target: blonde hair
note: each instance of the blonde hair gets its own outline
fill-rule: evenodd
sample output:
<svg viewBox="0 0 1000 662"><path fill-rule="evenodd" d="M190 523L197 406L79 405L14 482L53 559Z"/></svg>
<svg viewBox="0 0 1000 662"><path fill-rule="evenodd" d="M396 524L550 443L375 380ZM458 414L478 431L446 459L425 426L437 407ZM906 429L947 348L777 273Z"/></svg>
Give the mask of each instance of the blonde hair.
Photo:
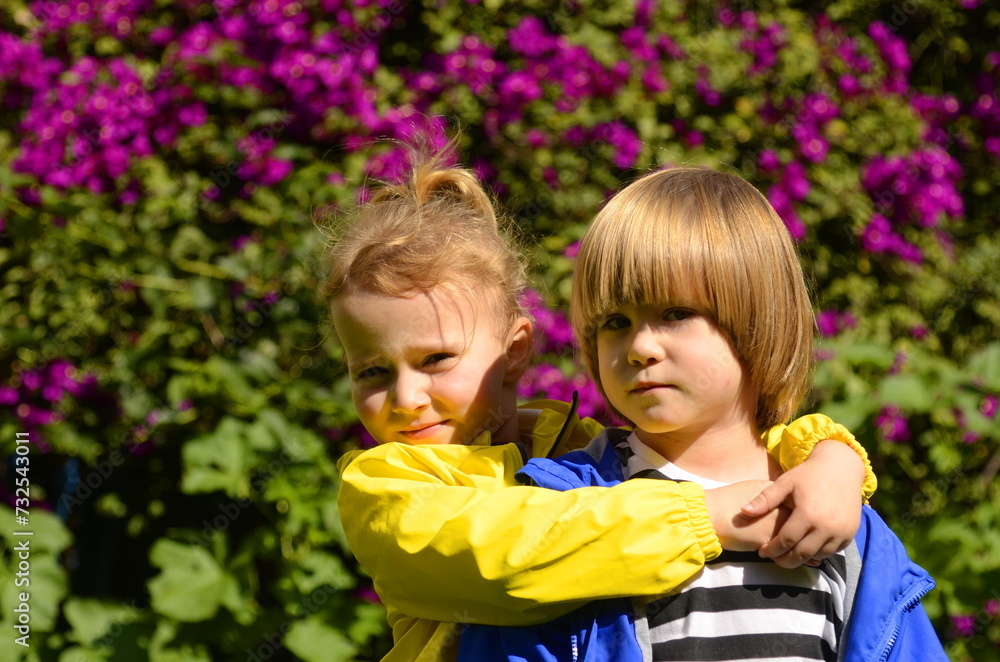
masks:
<svg viewBox="0 0 1000 662"><path fill-rule="evenodd" d="M812 356L814 318L800 263L786 226L763 195L747 182L734 175L697 168L676 168L647 174L618 193L596 217L581 242L574 273L570 317L588 369L607 400L599 375L596 336L599 318L624 306L673 302L690 302L707 308L743 366L749 383L758 395L755 423L760 431L789 419L808 390Z"/></svg>
<svg viewBox="0 0 1000 662"><path fill-rule="evenodd" d="M491 201L475 174L466 169L441 166L442 155L417 161L405 182L378 188L368 202L359 206L327 253L329 272L322 293L328 303L347 291L358 290L400 297L441 285L472 297L484 291L491 296L500 335L523 313L519 298L526 286L523 262L510 237L501 227Z"/></svg>

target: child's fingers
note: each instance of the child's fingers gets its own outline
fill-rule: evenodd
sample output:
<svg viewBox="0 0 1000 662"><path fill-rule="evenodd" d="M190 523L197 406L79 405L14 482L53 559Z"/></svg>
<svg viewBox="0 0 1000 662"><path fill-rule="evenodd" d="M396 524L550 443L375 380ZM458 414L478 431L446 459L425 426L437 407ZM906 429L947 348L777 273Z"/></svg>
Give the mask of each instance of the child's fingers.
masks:
<svg viewBox="0 0 1000 662"><path fill-rule="evenodd" d="M843 548L840 540L828 537L821 532L815 530L810 532L800 540L785 554L772 556L772 560L780 566L786 568L793 568L803 564L815 567L823 560Z"/></svg>
<svg viewBox="0 0 1000 662"><path fill-rule="evenodd" d="M771 540L760 548L759 555L764 558L770 558L774 560L784 557L800 545L802 540L809 534L811 527L804 517L796 516L794 510L790 517L775 533ZM803 555L796 565L801 564L802 561L810 556Z"/></svg>
<svg viewBox="0 0 1000 662"><path fill-rule="evenodd" d="M742 507L742 512L749 517L759 517L769 512L783 503L790 496L794 486L791 482L783 481L779 480L764 489L747 504Z"/></svg>

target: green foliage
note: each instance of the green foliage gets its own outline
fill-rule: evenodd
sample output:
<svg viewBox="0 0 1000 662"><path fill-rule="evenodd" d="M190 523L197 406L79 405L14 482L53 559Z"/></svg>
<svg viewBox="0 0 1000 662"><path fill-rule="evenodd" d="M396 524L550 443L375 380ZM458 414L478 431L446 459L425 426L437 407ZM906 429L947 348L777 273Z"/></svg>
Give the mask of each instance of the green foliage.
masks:
<svg viewBox="0 0 1000 662"><path fill-rule="evenodd" d="M742 34L714 2L659 3L644 30L651 38L668 37L684 54L644 61L623 43L623 32L636 23L636 6L614 2L373 3L348 10L356 29L310 0L298 4L313 35L333 34L354 86L317 110L306 93L273 76L279 44L217 37L205 50L185 55L178 34L244 9L247 3L152 2L129 17L125 34L98 18L47 31L60 18L19 0L0 11L0 35L33 45L56 65L50 84L71 85L85 56L104 64L116 57L133 69L145 92L166 91L142 135L152 145L102 186L58 185L19 161L43 132L28 122L29 103L57 103L63 87L33 97L29 83L44 70L5 60L0 85L0 387L20 398L0 414L0 450L13 457L17 431L31 433L32 648L0 638L0 659L18 661L376 660L390 645L383 608L367 599L371 583L347 548L338 518L336 457L361 443L349 391L321 299L323 235L316 221L348 208L358 188L391 173L395 149L377 138L406 135L404 117L444 118L461 128L459 161L495 168L486 178L524 236L535 285L551 307L566 308L572 272L572 248L606 197L640 173L665 164L697 164L739 172L765 191L782 186L783 167L799 163L811 187L788 206L803 230L800 246L819 310L835 313L838 327L818 343L814 393L804 409L820 411L851 428L869 451L881 484L873 503L939 584L924 602L954 660L999 660L1000 559L1000 417L994 412L1000 388L999 168L986 146L989 127L970 111L996 41L1000 12L987 3L915 2L731 3L782 29L775 62L758 75ZM893 219L893 231L923 254L919 262L863 245L873 215L906 214L906 195L869 192L865 174L875 157L900 158L920 177L933 176L913 155L939 151L959 165L962 173L939 181L957 186L964 208L924 226L914 218ZM536 72L539 64L513 47L508 34L531 15L568 50L588 92L573 95L555 73L540 74L538 96L511 109L498 72ZM11 634L17 601L14 510L0 505L0 629ZM824 95L839 111L817 130L829 152L811 161L795 131L808 96ZM900 92L879 87L893 75L868 29L877 20L904 43L912 64ZM467 48L471 36L490 53L495 68L443 70L433 57ZM917 96L954 97L960 108L947 122L920 115ZM256 149L292 168L271 184L238 172L260 164ZM837 55L848 39L872 69L860 75ZM59 167L75 172L87 162L66 140ZM177 123L180 105L202 103L206 120ZM843 93L841 75L858 74L865 93ZM266 77L266 85L232 83L237 71ZM429 72L440 89L421 91L415 74ZM377 43L371 71L354 56ZM124 116L139 117L141 95L131 95ZM565 355L545 358L564 372L576 365ZM103 83L116 90L127 85L102 68ZM59 397L29 386L35 378L59 389ZM779 170L761 167L761 155L774 152ZM174 127L176 139L155 138L155 130ZM174 30L162 43L152 36L158 28ZM71 88L92 100L95 88Z"/></svg>

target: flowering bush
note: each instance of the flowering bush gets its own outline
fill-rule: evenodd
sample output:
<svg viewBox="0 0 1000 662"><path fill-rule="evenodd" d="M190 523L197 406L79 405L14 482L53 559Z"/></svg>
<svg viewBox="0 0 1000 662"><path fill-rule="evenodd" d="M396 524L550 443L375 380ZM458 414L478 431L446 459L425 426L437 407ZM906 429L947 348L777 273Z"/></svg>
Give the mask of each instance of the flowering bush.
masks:
<svg viewBox="0 0 1000 662"><path fill-rule="evenodd" d="M606 416L598 395L574 357L565 311L577 242L596 209L621 185L650 168L689 163L737 171L765 192L795 237L814 283L819 338L814 395L808 405L851 427L869 450L881 482L874 503L939 584L925 603L954 660L999 660L1000 512L997 398L1000 393L1000 242L997 238L1000 176L1000 54L994 42L1000 11L981 2L776 2L757 12L744 3L497 3L316 0L15 0L0 9L0 156L0 446L12 456L16 431L31 435L31 519L37 525L31 648L0 640L2 659L173 659L377 659L388 645L383 611L344 542L336 514L337 454L372 442L359 429L317 292L321 241L312 221L366 196L371 179L398 177L406 165L401 142L418 135L440 147L461 126L460 160L476 169L522 228L534 263L534 288L525 301L539 326L538 360L520 387L522 398L580 396L584 413ZM13 594L0 592L0 623L11 627Z"/></svg>

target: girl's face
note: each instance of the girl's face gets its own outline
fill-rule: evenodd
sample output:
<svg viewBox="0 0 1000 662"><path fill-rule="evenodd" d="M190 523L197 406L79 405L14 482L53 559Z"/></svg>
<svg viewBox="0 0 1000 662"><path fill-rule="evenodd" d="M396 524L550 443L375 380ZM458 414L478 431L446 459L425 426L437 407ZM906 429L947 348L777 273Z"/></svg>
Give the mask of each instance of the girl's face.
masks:
<svg viewBox="0 0 1000 662"><path fill-rule="evenodd" d="M643 305L617 310L598 321L597 346L599 373L607 398L616 409L635 424L640 439L655 449L658 439L678 438L692 433L699 435L717 426L745 420L749 412L752 421L754 397L744 378L744 371L729 342L706 313L697 306Z"/></svg>
<svg viewBox="0 0 1000 662"><path fill-rule="evenodd" d="M480 297L457 296L439 287L404 297L356 291L339 296L331 306L334 325L345 351L354 404L362 423L379 443L394 441L409 444L470 444L484 429L496 433L512 421L516 430L516 383L524 369L518 361L511 361L507 351L526 340L530 352L530 323L523 318L504 336L498 333L497 322Z"/></svg>

